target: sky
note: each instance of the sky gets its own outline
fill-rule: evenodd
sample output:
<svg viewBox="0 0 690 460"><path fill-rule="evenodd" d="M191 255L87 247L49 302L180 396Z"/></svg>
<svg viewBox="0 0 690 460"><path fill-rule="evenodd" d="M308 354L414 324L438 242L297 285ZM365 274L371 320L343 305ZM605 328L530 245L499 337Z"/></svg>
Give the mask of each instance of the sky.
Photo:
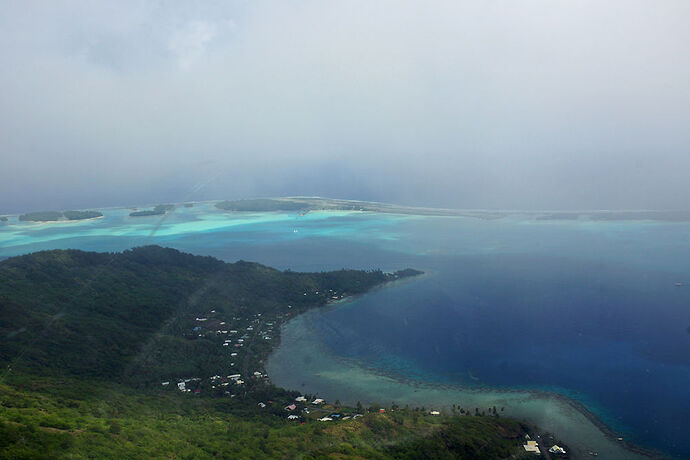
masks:
<svg viewBox="0 0 690 460"><path fill-rule="evenodd" d="M0 213L198 200L297 195L324 196L442 207L512 209L688 209L690 201L690 2L686 0L400 1L126 1L110 2L3 0L0 9Z"/></svg>

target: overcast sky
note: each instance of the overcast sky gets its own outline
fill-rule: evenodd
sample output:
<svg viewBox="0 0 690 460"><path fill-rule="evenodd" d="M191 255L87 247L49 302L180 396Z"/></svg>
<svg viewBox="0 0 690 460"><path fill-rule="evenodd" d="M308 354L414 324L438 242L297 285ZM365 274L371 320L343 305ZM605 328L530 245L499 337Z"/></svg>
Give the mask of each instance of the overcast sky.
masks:
<svg viewBox="0 0 690 460"><path fill-rule="evenodd" d="M280 195L317 195L446 207L536 209L690 208L690 0L526 1L300 1L190 2L4 1L0 3L0 213L59 208L79 208L155 202Z"/></svg>

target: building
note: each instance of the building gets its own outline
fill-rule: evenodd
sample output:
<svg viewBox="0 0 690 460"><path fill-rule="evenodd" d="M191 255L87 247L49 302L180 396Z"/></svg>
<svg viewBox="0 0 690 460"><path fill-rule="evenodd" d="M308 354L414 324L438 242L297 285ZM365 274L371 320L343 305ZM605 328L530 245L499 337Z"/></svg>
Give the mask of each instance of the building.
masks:
<svg viewBox="0 0 690 460"><path fill-rule="evenodd" d="M553 445L549 450L549 452L559 454L566 454L566 451L561 447L557 445Z"/></svg>
<svg viewBox="0 0 690 460"><path fill-rule="evenodd" d="M530 440L528 440L526 444L522 446L525 450L525 451L540 455L541 453L536 441Z"/></svg>

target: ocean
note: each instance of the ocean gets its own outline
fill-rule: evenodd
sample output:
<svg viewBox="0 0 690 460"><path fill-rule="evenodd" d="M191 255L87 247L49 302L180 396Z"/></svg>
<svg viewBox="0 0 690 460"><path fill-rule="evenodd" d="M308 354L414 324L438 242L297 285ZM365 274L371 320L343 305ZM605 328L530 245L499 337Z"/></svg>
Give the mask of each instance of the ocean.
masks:
<svg viewBox="0 0 690 460"><path fill-rule="evenodd" d="M455 217L430 217L354 212L270 213L230 214L216 211L210 203L201 203L192 208L180 208L167 217L130 218L126 209L104 209L105 218L81 222L46 224L18 223L15 218L0 226L0 258L56 247L113 252L144 244L158 244L227 260L252 260L283 269L314 271L349 268L394 270L409 267L424 270L426 274L299 317L285 326L281 345L266 365L275 384L352 403L357 401L449 407L453 403L470 409L499 404L507 415L525 416L567 439L580 454L592 450L622 458L636 458L606 437L568 401L577 401L625 440L683 458L690 456L690 223L639 221L540 221L519 215L489 220Z"/></svg>

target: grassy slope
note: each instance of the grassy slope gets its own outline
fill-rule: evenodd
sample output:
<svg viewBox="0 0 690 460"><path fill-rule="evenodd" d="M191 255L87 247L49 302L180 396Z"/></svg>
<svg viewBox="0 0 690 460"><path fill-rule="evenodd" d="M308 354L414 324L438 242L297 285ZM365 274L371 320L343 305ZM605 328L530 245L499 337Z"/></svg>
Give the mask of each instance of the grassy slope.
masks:
<svg viewBox="0 0 690 460"><path fill-rule="evenodd" d="M345 458L519 458L519 445L525 430L517 421L487 417L435 417L416 411L401 410L386 414L370 413L359 419L328 423L313 421L301 424L256 411L250 415L236 415L226 400L182 395L175 393L152 393L97 381L52 380L46 377L12 381L10 385L0 385L0 458L317 458L324 456Z"/></svg>

